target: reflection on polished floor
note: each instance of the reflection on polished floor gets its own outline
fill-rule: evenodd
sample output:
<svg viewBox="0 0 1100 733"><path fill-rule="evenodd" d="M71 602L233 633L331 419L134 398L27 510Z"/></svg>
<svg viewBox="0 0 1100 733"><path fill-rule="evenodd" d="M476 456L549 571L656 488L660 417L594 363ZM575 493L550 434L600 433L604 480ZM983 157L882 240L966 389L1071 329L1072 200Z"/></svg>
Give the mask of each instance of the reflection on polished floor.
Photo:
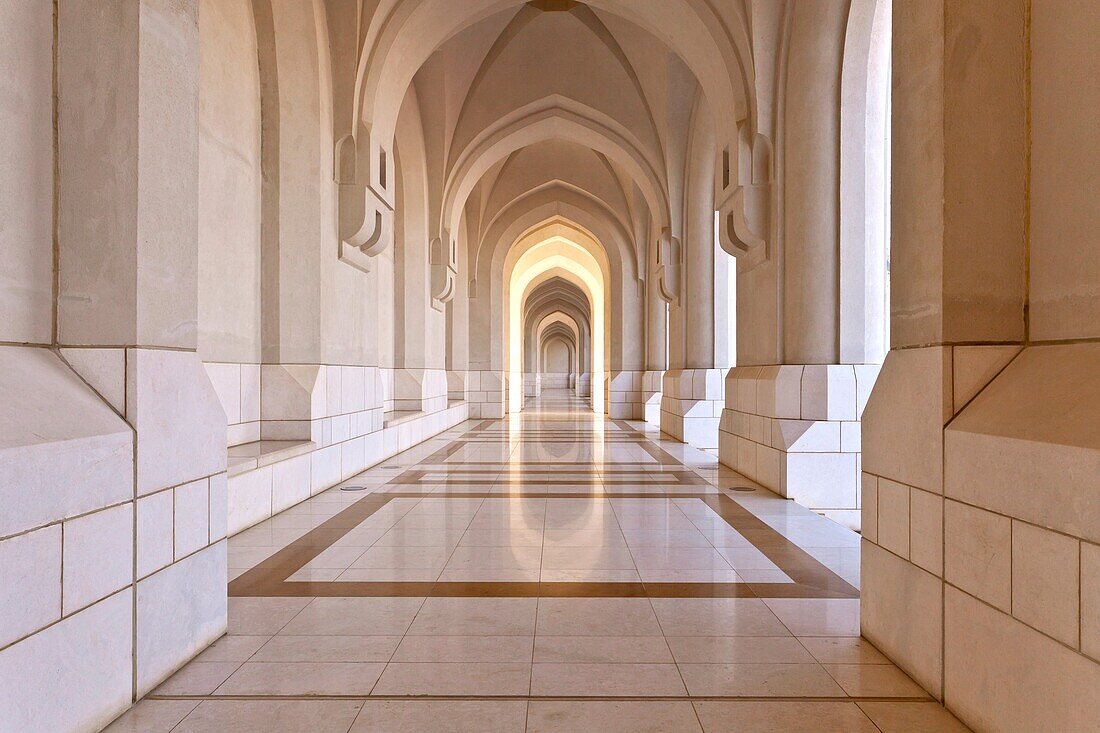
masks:
<svg viewBox="0 0 1100 733"><path fill-rule="evenodd" d="M961 731L966 729L859 636L859 536L720 467L712 456L661 437L642 423L598 420L582 402L564 391L544 394L511 419L466 423L230 539L229 633L114 724L112 731L609 731Z"/></svg>

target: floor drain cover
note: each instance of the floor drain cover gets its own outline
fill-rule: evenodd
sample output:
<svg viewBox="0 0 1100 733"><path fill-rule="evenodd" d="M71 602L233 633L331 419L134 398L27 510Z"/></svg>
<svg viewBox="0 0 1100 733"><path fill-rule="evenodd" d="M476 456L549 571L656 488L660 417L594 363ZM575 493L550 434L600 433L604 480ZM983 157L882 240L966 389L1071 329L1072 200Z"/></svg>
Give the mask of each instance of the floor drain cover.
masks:
<svg viewBox="0 0 1100 733"><path fill-rule="evenodd" d="M368 487L357 485L351 485L349 486L345 486L341 487L341 491L347 491L352 492L365 490Z"/></svg>

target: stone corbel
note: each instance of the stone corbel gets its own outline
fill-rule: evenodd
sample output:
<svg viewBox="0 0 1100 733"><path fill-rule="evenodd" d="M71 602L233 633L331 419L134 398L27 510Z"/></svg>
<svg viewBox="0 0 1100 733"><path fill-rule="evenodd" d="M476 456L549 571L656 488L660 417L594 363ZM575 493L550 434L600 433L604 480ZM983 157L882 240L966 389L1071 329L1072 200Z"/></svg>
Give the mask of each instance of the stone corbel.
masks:
<svg viewBox="0 0 1100 733"><path fill-rule="evenodd" d="M736 186L732 193L719 209L719 238L722 249L737 258L738 270L744 272L752 269L769 259L768 234L770 227L773 187L770 181L770 149L766 138L758 134L754 139L751 151L751 183Z"/></svg>
<svg viewBox="0 0 1100 733"><path fill-rule="evenodd" d="M672 235L670 229L666 227L661 230L657 245L657 263L656 274L659 296L671 305L678 305L680 301L682 274L682 248L680 240Z"/></svg>
<svg viewBox="0 0 1100 733"><path fill-rule="evenodd" d="M385 152L379 151L379 165L372 180L369 134L361 127L358 135L346 135L336 142L334 170L338 193L337 203L338 213L339 259L365 272L370 272L370 260L387 249L393 241L393 205L386 199L385 186L388 175Z"/></svg>
<svg viewBox="0 0 1100 733"><path fill-rule="evenodd" d="M438 311L443 311L443 305L451 300L454 296L457 277L457 241L444 229L442 236L433 238L430 243L429 252L431 275L432 307Z"/></svg>

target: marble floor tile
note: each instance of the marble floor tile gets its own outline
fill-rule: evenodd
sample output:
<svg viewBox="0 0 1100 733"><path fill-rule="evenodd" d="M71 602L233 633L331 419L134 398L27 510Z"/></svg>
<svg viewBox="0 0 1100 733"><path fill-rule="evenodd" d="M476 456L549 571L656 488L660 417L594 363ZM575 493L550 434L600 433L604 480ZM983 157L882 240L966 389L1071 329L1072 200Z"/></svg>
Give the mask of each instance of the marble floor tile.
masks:
<svg viewBox="0 0 1100 733"><path fill-rule="evenodd" d="M530 636L535 633L535 622L538 600L534 598L429 598L424 603L408 631L409 636L429 635L434 636L476 635L502 636L509 635Z"/></svg>
<svg viewBox="0 0 1100 733"><path fill-rule="evenodd" d="M814 658L794 637L714 636L670 636L665 638L677 664L696 663L714 664L733 663L814 663Z"/></svg>
<svg viewBox="0 0 1100 733"><path fill-rule="evenodd" d="M868 641L860 637L844 636L846 637L800 637L799 641L819 663L848 664L890 664L889 660Z"/></svg>
<svg viewBox="0 0 1100 733"><path fill-rule="evenodd" d="M689 692L692 696L765 696L788 697L844 697L844 691L820 665L812 664L739 663L733 664L681 664L679 668Z"/></svg>
<svg viewBox="0 0 1100 733"><path fill-rule="evenodd" d="M281 635L270 638L250 659L255 662L387 662L393 654L401 640L401 636L300 636Z"/></svg>
<svg viewBox="0 0 1100 733"><path fill-rule="evenodd" d="M526 733L587 733L594 730L603 733L700 733L701 728L696 714L690 702L640 701L531 701L528 706Z"/></svg>
<svg viewBox="0 0 1100 733"><path fill-rule="evenodd" d="M418 733L424 731L437 731L441 733L523 733L527 728L527 701L455 700L434 700L418 701L396 700L367 700L351 728L350 733Z"/></svg>
<svg viewBox="0 0 1100 733"><path fill-rule="evenodd" d="M801 636L859 636L859 601L855 599L811 599L774 598L763 600L771 610L794 635Z"/></svg>
<svg viewBox="0 0 1100 733"><path fill-rule="evenodd" d="M374 695L507 696L526 696L530 692L531 667L530 663L472 663L468 662L426 663L391 662L386 668L374 689Z"/></svg>
<svg viewBox="0 0 1100 733"><path fill-rule="evenodd" d="M228 633L232 635L272 635L279 632L284 626L308 605L312 599L308 598L250 598L230 597L228 601Z"/></svg>
<svg viewBox="0 0 1100 733"><path fill-rule="evenodd" d="M534 662L553 663L673 663L673 656L665 639L660 636L556 636L538 635L534 641Z"/></svg>
<svg viewBox="0 0 1100 733"><path fill-rule="evenodd" d="M937 702L861 702L857 704L882 733L968 733L969 729Z"/></svg>
<svg viewBox="0 0 1100 733"><path fill-rule="evenodd" d="M316 598L289 623L282 628L280 634L293 636L312 635L326 635L330 636L353 635L371 636L404 634L424 602L424 598L355 598Z"/></svg>
<svg viewBox="0 0 1100 733"><path fill-rule="evenodd" d="M893 664L824 664L824 668L841 686L848 695L855 697L925 697L926 693L916 683Z"/></svg>
<svg viewBox="0 0 1100 733"><path fill-rule="evenodd" d="M838 702L764 701L697 701L694 705L705 733L879 733L875 726L854 703Z"/></svg>
<svg viewBox="0 0 1100 733"><path fill-rule="evenodd" d="M188 695L210 695L237 669L241 666L241 662L201 662L197 661L188 664L171 676L155 690L155 694L171 696Z"/></svg>
<svg viewBox="0 0 1100 733"><path fill-rule="evenodd" d="M392 657L393 662L477 662L522 663L532 660L533 637L527 636L414 636L410 635L403 638Z"/></svg>
<svg viewBox="0 0 1100 733"><path fill-rule="evenodd" d="M662 636L662 630L649 599L584 598L541 598L538 602L537 634L542 635L575 636Z"/></svg>
<svg viewBox="0 0 1100 733"><path fill-rule="evenodd" d="M198 706L200 700L160 700L146 699L140 701L106 728L103 733L169 733L191 712Z"/></svg>
<svg viewBox="0 0 1100 733"><path fill-rule="evenodd" d="M243 662L247 660L261 648L272 637L268 635L250 636L239 636L227 635L220 638L195 658L194 662Z"/></svg>
<svg viewBox="0 0 1100 733"><path fill-rule="evenodd" d="M368 696L386 666L382 663L306 662L246 662L216 689L215 695L234 696Z"/></svg>
<svg viewBox="0 0 1100 733"><path fill-rule="evenodd" d="M314 733L347 733L363 704L358 701L330 700L321 701L241 700L205 700L174 729L173 733L287 733L300 733L305 730Z"/></svg>
<svg viewBox="0 0 1100 733"><path fill-rule="evenodd" d="M532 666L531 681L531 694L537 696L616 696L633 697L656 696L681 696L685 694L684 682L675 664L600 663L536 663Z"/></svg>
<svg viewBox="0 0 1100 733"><path fill-rule="evenodd" d="M697 598L675 599L655 598L652 603L664 633L669 636L790 636L790 633L763 601L757 599L735 598Z"/></svg>

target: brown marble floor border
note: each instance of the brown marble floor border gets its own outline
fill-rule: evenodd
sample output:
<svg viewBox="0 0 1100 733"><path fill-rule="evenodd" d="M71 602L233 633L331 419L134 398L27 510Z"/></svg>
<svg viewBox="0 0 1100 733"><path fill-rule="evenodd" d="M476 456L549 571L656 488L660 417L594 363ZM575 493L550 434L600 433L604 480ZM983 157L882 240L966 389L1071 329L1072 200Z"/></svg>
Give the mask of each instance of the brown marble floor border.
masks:
<svg viewBox="0 0 1100 733"><path fill-rule="evenodd" d="M229 583L229 597L570 597L737 598L859 598L858 590L751 512L723 493L561 492L520 491L505 493L481 492L419 492L383 490L364 496ZM395 498L513 498L698 499L704 502L733 529L743 536L791 579L791 583L637 583L449 582L445 581L415 582L288 581L289 577ZM382 486L413 485L424 478L425 469L412 468ZM681 463L657 445L645 439L646 450L662 464ZM601 481L598 486L612 485L617 482ZM626 430L640 434L624 423ZM414 476L412 481L397 480ZM448 445L432 456L449 449Z"/></svg>

